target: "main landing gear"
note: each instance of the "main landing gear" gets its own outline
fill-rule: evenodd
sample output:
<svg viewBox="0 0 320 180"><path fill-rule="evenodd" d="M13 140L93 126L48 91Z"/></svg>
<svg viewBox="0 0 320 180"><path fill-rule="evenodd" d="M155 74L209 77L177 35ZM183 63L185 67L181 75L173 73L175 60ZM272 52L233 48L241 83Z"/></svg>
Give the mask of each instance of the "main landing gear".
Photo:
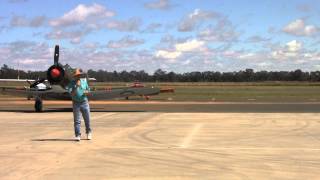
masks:
<svg viewBox="0 0 320 180"><path fill-rule="evenodd" d="M43 103L41 98L39 97L38 96L35 100L35 105L34 105L36 113L37 112L42 112L43 108Z"/></svg>

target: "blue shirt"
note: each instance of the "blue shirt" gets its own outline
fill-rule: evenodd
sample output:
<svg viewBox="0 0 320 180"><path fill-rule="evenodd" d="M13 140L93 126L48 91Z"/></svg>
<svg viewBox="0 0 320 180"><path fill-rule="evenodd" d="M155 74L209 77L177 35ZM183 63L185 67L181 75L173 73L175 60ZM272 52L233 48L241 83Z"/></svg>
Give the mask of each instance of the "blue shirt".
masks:
<svg viewBox="0 0 320 180"><path fill-rule="evenodd" d="M81 78L80 81L80 86L77 85L75 80L73 80L68 84L67 89L70 94L71 94L72 100L78 102L82 102L86 100L88 100L87 97L84 92L87 91L88 91L89 93L90 89L88 85L87 80L85 78ZM75 91L75 93L73 96L72 92Z"/></svg>

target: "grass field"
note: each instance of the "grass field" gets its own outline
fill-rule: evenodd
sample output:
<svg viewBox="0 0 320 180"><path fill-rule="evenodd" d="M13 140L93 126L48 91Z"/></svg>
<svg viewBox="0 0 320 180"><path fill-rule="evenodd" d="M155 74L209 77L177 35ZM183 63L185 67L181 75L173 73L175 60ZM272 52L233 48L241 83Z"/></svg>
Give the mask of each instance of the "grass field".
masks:
<svg viewBox="0 0 320 180"><path fill-rule="evenodd" d="M217 101L221 102L228 101L233 101L237 102L246 101L271 102L287 102L320 101L320 88L319 84L311 84L307 83L303 84L291 83L274 84L270 83L229 83L210 83L182 84L178 83L174 84L163 85L159 86L166 87L171 87L176 90L174 95L168 94L163 94L155 98L163 99L167 99L171 97L173 100L182 101Z"/></svg>
<svg viewBox="0 0 320 180"><path fill-rule="evenodd" d="M152 97L153 100L168 101L204 101L233 102L305 102L320 102L320 83L296 82L265 82L261 83L145 83L145 85L151 87L151 86L163 88L174 88L176 93L167 93ZM100 88L113 87L124 87L130 85L130 83L119 82L117 83L102 83L96 82L91 84L92 87ZM27 86L27 84L11 83L2 83L0 86L14 87L15 86ZM138 100L142 98L135 97L130 99Z"/></svg>

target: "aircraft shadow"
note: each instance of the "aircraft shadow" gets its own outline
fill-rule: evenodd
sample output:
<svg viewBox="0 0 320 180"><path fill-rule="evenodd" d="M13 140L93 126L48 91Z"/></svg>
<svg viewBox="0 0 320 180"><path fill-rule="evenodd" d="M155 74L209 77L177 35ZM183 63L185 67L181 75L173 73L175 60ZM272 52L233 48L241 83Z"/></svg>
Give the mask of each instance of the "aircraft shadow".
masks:
<svg viewBox="0 0 320 180"><path fill-rule="evenodd" d="M4 109L0 110L0 112L8 112L25 113L37 113L35 114L42 113L49 113L66 112L73 112L73 109L71 108L56 108L52 109L45 109L44 111L40 112L36 112L33 110L16 110ZM102 108L103 109L98 109L94 108L96 109L91 109L90 112L145 112L147 111L139 110L106 110Z"/></svg>

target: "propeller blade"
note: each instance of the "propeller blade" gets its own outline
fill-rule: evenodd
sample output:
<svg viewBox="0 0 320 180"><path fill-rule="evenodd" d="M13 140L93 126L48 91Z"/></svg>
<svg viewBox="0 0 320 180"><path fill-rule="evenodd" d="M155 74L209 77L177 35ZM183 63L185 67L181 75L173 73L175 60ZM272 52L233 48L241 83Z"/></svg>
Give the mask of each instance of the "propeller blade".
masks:
<svg viewBox="0 0 320 180"><path fill-rule="evenodd" d="M42 79L38 80L39 83L44 83L46 79L44 78L40 78Z"/></svg>
<svg viewBox="0 0 320 180"><path fill-rule="evenodd" d="M59 59L59 45L57 45L55 46L54 59L54 65L58 65Z"/></svg>

